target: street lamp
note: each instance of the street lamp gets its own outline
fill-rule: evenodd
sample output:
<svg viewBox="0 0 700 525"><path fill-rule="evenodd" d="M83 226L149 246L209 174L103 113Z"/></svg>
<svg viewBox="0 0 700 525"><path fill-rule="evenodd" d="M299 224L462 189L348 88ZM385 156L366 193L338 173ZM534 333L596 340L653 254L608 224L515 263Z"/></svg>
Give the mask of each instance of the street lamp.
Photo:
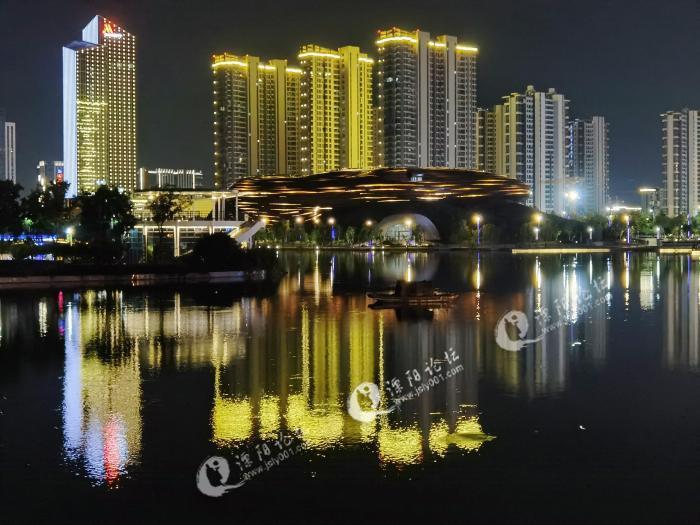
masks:
<svg viewBox="0 0 700 525"><path fill-rule="evenodd" d="M302 224L303 222L303 218L301 216L297 216L295 219L295 223L298 224Z"/></svg>
<svg viewBox="0 0 700 525"><path fill-rule="evenodd" d="M571 192L566 192L565 195L566 199L570 202L570 206L574 211L575 213L576 209L576 202L578 201L579 197L579 196L578 192L574 191L569 191Z"/></svg>
<svg viewBox="0 0 700 525"><path fill-rule="evenodd" d="M587 230L589 234L589 240L592 241L592 239L593 227L589 226L588 225Z"/></svg>
<svg viewBox="0 0 700 525"><path fill-rule="evenodd" d="M477 245L480 245L480 224L481 226L482 216L479 214L475 214L473 218L473 219L477 226Z"/></svg>
<svg viewBox="0 0 700 525"><path fill-rule="evenodd" d="M67 238L68 241L71 246L73 245L73 236L75 232L75 230L73 226L69 226L65 230Z"/></svg>
<svg viewBox="0 0 700 525"><path fill-rule="evenodd" d="M329 217L327 221L328 224L331 228L331 240L334 241L335 241L335 231L334 227L335 223L335 219L333 217Z"/></svg>
<svg viewBox="0 0 700 525"><path fill-rule="evenodd" d="M365 221L365 226L369 228L372 227L373 223L373 221L369 219Z"/></svg>
<svg viewBox="0 0 700 525"><path fill-rule="evenodd" d="M537 241L539 240L539 236L540 228L537 226L536 225L533 229L535 236L535 241Z"/></svg>
<svg viewBox="0 0 700 525"><path fill-rule="evenodd" d="M626 241L629 246L630 243L630 216L625 214L623 218L626 223Z"/></svg>
<svg viewBox="0 0 700 525"><path fill-rule="evenodd" d="M656 232L656 238L658 242L660 239L660 226L656 226L655 230Z"/></svg>

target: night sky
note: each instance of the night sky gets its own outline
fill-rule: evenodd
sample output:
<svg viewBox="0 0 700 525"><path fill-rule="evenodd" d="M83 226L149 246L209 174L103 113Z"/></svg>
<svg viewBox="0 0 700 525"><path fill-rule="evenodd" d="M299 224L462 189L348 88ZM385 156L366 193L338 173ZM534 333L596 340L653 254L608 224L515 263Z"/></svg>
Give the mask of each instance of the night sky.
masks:
<svg viewBox="0 0 700 525"><path fill-rule="evenodd" d="M488 0L449 2L313 1L284 4L265 0L245 1L74 1L0 0L0 106L6 109L8 120L17 122L18 179L26 188L36 184L36 161L62 159L62 46L80 38L82 29L96 13L111 19L137 37L138 113L138 166L200 168L211 179L212 155L210 54L225 51L291 60L304 42L333 47L355 45L375 56L375 30L396 25L408 29L420 28L434 35L449 34L480 47L478 88L479 106L489 106L500 101L501 96L533 84L542 91L551 86L571 99L570 116L604 115L611 124L611 195L636 203L636 186L661 182L661 148L660 112L688 107L700 108L700 0L645 1Z"/></svg>

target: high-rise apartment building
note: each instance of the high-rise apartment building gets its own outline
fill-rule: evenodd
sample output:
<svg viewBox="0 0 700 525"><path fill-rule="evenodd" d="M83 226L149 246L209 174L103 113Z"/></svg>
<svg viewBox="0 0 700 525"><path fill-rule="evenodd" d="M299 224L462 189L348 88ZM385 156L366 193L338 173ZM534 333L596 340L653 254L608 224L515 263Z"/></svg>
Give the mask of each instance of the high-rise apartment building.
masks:
<svg viewBox="0 0 700 525"><path fill-rule="evenodd" d="M502 170L497 170L498 174L509 176L527 184L532 188L532 194L526 203L548 213L565 213L564 197L565 193L566 157L566 131L568 119L568 100L561 94L556 93L554 89L550 89L546 92L537 92L533 86L528 86L524 93L514 93L504 97L502 106L493 110L502 112L502 131L498 137L502 142L501 156Z"/></svg>
<svg viewBox="0 0 700 525"><path fill-rule="evenodd" d="M17 183L16 162L16 126L14 122L8 122L3 119L0 122L0 131L2 134L0 148L0 169L2 169L2 173L0 173L0 180L8 180Z"/></svg>
<svg viewBox="0 0 700 525"><path fill-rule="evenodd" d="M585 214L603 213L608 202L609 188L609 126L604 117L600 116L594 116L587 119L574 119L567 126L567 177L579 199L577 206L579 212Z"/></svg>
<svg viewBox="0 0 700 525"><path fill-rule="evenodd" d="M300 87L302 71L298 68L288 67L286 60L271 60L265 63L258 57L248 55L242 56L226 53L212 56L214 126L214 181L217 188L226 188L242 177L275 175L280 174L301 175L299 136Z"/></svg>
<svg viewBox="0 0 700 525"><path fill-rule="evenodd" d="M699 117L700 111L696 110L683 109L682 111L672 111L662 114L662 154L663 168L661 193L663 197L662 209L668 216L673 217L680 215L697 214L700 210L700 126Z"/></svg>
<svg viewBox="0 0 700 525"><path fill-rule="evenodd" d="M477 123L476 88L476 72L478 48L460 43L455 36L440 36L433 40L427 32L392 28L379 31L376 42L378 53L377 82L378 118L382 125L383 159L388 167L402 166L468 168L476 168L478 164L476 135Z"/></svg>
<svg viewBox="0 0 700 525"><path fill-rule="evenodd" d="M478 108L477 117L476 140L477 160L476 169L494 174L501 174L503 170L502 154L503 142L502 138L503 124L502 106L498 105L491 109Z"/></svg>
<svg viewBox="0 0 700 525"><path fill-rule="evenodd" d="M301 82L300 129L300 148L301 170L304 175L346 168L372 168L375 162L374 145L375 118L373 108L373 60L353 45L334 50L315 45L304 45L298 55L303 74Z"/></svg>
<svg viewBox="0 0 700 525"><path fill-rule="evenodd" d="M135 37L111 21L101 16L95 16L83 30L81 41L74 41L63 48L63 125L65 180L70 183L68 196L74 196L78 193L94 191L98 185L107 184L130 190L135 188L137 168L136 153L136 56Z"/></svg>

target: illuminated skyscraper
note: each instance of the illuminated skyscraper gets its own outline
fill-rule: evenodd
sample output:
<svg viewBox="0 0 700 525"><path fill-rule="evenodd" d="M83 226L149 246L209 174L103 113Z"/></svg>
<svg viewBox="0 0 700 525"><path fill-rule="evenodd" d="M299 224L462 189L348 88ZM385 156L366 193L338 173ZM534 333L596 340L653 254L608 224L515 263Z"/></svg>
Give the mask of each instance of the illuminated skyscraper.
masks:
<svg viewBox="0 0 700 525"><path fill-rule="evenodd" d="M64 163L61 161L46 161L42 160L38 162L37 169L37 179L42 188L46 188L51 182L62 183L64 179Z"/></svg>
<svg viewBox="0 0 700 525"><path fill-rule="evenodd" d="M8 122L5 120L4 113L0 112L0 180L9 180L16 183L16 127L14 122Z"/></svg>
<svg viewBox="0 0 700 525"><path fill-rule="evenodd" d="M112 185L129 190L136 187L136 62L135 37L104 17L96 15L83 30L81 41L72 42L63 48L63 120L65 180L70 183L69 197L81 192L92 192L100 184Z"/></svg>
<svg viewBox="0 0 700 525"><path fill-rule="evenodd" d="M303 73L301 84L300 138L302 174L306 175L346 168L371 168L374 163L374 127L372 71L374 61L354 46L342 47L336 51L315 45L304 45L298 55Z"/></svg>
<svg viewBox="0 0 700 525"><path fill-rule="evenodd" d="M502 132L501 137L503 146L501 150L503 171L499 174L514 178L530 186L532 194L527 203L547 213L564 213L564 189L566 169L566 128L568 120L568 100L561 94L557 94L553 88L545 92L537 92L533 86L528 86L524 93L513 93L503 98L502 111Z"/></svg>
<svg viewBox="0 0 700 525"><path fill-rule="evenodd" d="M662 192L663 197L662 209L670 217L689 214L694 215L700 211L700 123L699 119L700 111L686 109L679 111L673 111L662 114L662 153L663 157Z"/></svg>
<svg viewBox="0 0 700 525"><path fill-rule="evenodd" d="M460 44L455 36L440 36L432 41L428 32L392 28L378 32L377 46L379 57L377 74L379 118L383 124L384 163L389 167L404 166L465 168L473 169L477 167L476 135L477 119L476 94L476 71L478 48Z"/></svg>
<svg viewBox="0 0 700 525"><path fill-rule="evenodd" d="M567 178L575 183L580 200L577 208L580 213L589 214L604 213L608 201L609 183L609 150L608 143L609 127L603 116L595 116L588 119L575 119L569 123L567 130L567 165L568 171Z"/></svg>
<svg viewBox="0 0 700 525"><path fill-rule="evenodd" d="M214 121L214 178L216 187L226 188L242 177L280 174L299 175L299 93L301 70L287 66L287 60L272 60L264 64L257 56L238 56L225 53L212 58Z"/></svg>

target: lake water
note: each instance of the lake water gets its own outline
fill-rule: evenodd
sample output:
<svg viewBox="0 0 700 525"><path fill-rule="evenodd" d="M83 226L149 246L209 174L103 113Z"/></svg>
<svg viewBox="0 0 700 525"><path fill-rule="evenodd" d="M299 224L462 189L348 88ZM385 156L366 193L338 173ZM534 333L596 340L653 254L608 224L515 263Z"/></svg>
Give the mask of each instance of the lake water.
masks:
<svg viewBox="0 0 700 525"><path fill-rule="evenodd" d="M241 297L234 288L201 286L181 289L113 289L0 292L0 493L4 516L12 521L215 520L219 522L428 520L519 522L697 521L700 468L700 266L688 257L643 254L527 256L468 253L321 252L280 252L286 274L275 293ZM368 291L388 288L398 279L431 280L441 290L460 293L450 309L401 311L369 308ZM209 456L221 456L230 468L229 485L248 477L244 484L217 498L203 495L195 482L200 467ZM217 486L222 464L202 466L205 486ZM378 405L355 390L377 384ZM348 399L357 400L364 423L348 414Z"/></svg>

